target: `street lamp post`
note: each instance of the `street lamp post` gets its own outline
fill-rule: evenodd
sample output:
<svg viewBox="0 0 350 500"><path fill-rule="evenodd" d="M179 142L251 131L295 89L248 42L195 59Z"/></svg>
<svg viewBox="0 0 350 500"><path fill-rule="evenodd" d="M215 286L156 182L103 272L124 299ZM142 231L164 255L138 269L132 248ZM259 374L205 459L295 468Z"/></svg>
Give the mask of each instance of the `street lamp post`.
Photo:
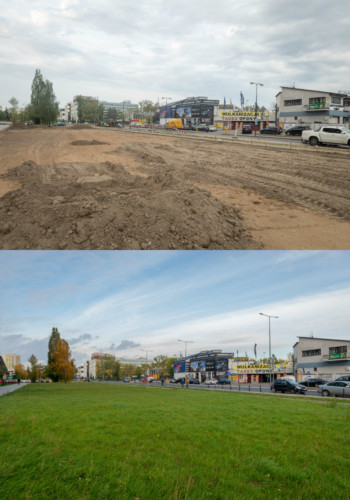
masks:
<svg viewBox="0 0 350 500"><path fill-rule="evenodd" d="M258 82L250 82L251 85L255 85L256 87L256 93L255 110L255 122L257 121L257 102L258 86L263 86L263 84ZM255 123L255 137L256 135L256 125L258 125Z"/></svg>
<svg viewBox="0 0 350 500"><path fill-rule="evenodd" d="M258 313L263 316L268 317L269 325L269 381L271 386L271 331L270 322L271 318L276 319L280 317L276 316L273 316L262 313Z"/></svg>
<svg viewBox="0 0 350 500"><path fill-rule="evenodd" d="M147 350L141 350L146 353L146 358L147 372L147 376L149 371L148 368L148 353L153 351Z"/></svg>
<svg viewBox="0 0 350 500"><path fill-rule="evenodd" d="M187 349L187 344L190 343L194 343L193 341L183 340L179 340L177 341L185 343L185 377L187 377L186 365Z"/></svg>

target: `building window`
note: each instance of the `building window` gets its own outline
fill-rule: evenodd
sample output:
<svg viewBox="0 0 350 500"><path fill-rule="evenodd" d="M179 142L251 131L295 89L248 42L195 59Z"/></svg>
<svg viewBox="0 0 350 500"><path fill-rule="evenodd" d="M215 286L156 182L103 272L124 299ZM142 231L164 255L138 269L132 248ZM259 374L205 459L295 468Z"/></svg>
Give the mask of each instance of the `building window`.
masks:
<svg viewBox="0 0 350 500"><path fill-rule="evenodd" d="M329 350L329 354L330 354L347 353L347 346L338 346L336 347L330 347Z"/></svg>
<svg viewBox="0 0 350 500"><path fill-rule="evenodd" d="M302 99L296 99L292 100L284 100L284 106L291 106L302 105Z"/></svg>
<svg viewBox="0 0 350 500"><path fill-rule="evenodd" d="M321 355L321 349L314 349L310 350L302 351L302 355L303 357L316 356Z"/></svg>
<svg viewBox="0 0 350 500"><path fill-rule="evenodd" d="M339 97L332 96L331 98L331 102L334 104L341 104L341 98Z"/></svg>
<svg viewBox="0 0 350 500"><path fill-rule="evenodd" d="M313 98L309 98L309 104L325 104L326 102L326 97L315 97Z"/></svg>

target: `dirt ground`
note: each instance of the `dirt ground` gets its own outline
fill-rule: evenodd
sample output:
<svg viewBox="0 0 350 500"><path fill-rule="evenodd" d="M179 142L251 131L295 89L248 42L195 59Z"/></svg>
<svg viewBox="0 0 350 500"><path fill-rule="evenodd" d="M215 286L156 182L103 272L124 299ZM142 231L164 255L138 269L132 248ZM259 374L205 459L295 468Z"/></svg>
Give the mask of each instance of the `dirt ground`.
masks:
<svg viewBox="0 0 350 500"><path fill-rule="evenodd" d="M337 153L311 149L299 151L231 142L202 140L169 133L169 137L156 134L103 129L62 127L45 129L11 130L0 133L0 248L5 249L350 249L350 154L343 150Z"/></svg>

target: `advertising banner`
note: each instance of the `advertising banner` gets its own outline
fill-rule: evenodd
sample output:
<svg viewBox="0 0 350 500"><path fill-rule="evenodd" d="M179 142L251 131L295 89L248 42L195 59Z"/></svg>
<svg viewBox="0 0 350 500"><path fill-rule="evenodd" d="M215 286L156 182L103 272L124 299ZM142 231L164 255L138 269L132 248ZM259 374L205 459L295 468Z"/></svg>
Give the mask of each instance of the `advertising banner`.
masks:
<svg viewBox="0 0 350 500"><path fill-rule="evenodd" d="M215 371L215 363L214 359L209 359L205 361L206 365L206 371L209 372Z"/></svg>
<svg viewBox="0 0 350 500"><path fill-rule="evenodd" d="M200 106L196 105L198 106L193 106L191 107L192 115L193 118L200 118L201 114L201 111Z"/></svg>
<svg viewBox="0 0 350 500"><path fill-rule="evenodd" d="M172 118L172 109L170 106L169 108L161 109L160 112L160 118Z"/></svg>
<svg viewBox="0 0 350 500"><path fill-rule="evenodd" d="M174 373L186 372L185 371L185 362L180 363L176 363L175 361L174 366Z"/></svg>
<svg viewBox="0 0 350 500"><path fill-rule="evenodd" d="M205 361L191 361L190 363L190 367L189 371L198 373L199 372L205 372L206 370L206 365Z"/></svg>
<svg viewBox="0 0 350 500"><path fill-rule="evenodd" d="M192 108L190 107L180 107L176 108L176 117L181 118L191 118L192 116Z"/></svg>
<svg viewBox="0 0 350 500"><path fill-rule="evenodd" d="M219 359L221 360L216 360L215 365L216 371L221 372L227 372L228 368L228 360L226 359Z"/></svg>

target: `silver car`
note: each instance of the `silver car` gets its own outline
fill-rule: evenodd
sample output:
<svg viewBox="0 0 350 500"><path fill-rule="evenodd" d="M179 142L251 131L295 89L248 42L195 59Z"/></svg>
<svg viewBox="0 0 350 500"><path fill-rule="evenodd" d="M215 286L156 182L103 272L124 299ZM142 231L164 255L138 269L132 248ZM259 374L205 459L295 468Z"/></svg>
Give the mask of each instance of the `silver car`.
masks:
<svg viewBox="0 0 350 500"><path fill-rule="evenodd" d="M350 397L350 382L342 381L334 381L326 384L320 385L316 391L322 394L322 396L329 396Z"/></svg>

